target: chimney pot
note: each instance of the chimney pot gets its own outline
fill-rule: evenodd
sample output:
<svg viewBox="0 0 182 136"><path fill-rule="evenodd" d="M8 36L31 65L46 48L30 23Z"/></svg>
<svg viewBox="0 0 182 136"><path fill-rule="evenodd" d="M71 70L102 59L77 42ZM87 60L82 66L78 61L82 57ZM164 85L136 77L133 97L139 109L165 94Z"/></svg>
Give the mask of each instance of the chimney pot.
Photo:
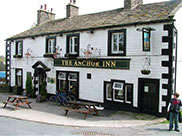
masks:
<svg viewBox="0 0 182 136"><path fill-rule="evenodd" d="M44 10L47 10L47 6L48 5L44 4Z"/></svg>
<svg viewBox="0 0 182 136"><path fill-rule="evenodd" d="M44 23L48 21L55 20L55 14L51 11L53 11L53 9L52 7L49 12L49 9L47 12L47 6L48 5L44 4L44 10L41 9L37 11L37 25ZM41 7L43 7L42 4Z"/></svg>
<svg viewBox="0 0 182 136"><path fill-rule="evenodd" d="M124 0L124 8L127 9L132 9L138 6L143 4L143 0Z"/></svg>

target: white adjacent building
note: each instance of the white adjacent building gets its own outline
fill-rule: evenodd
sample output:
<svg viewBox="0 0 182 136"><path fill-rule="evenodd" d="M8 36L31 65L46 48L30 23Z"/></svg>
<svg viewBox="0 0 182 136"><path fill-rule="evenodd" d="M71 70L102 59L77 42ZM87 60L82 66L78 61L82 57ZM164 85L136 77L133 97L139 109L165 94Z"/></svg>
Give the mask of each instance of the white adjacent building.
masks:
<svg viewBox="0 0 182 136"><path fill-rule="evenodd" d="M42 8L38 12L37 25L33 28L9 38L6 40L7 80L11 88L17 84L20 88L25 89L26 78L28 74L32 75L34 88L36 95L39 94L40 88L44 79L47 83L47 90L49 94L55 94L56 90L76 91L77 99L101 103L106 107L110 107L129 111L133 111L154 114L158 116L164 115L172 93L176 90L177 47L181 45L178 35L182 33L182 24L180 21L182 13L181 9L182 4L181 0L173 0L164 2L148 4L143 4L143 0L125 0L123 8L97 13L85 15L78 15L79 8L73 3L67 4L67 14L66 18L55 20L55 14Z"/></svg>

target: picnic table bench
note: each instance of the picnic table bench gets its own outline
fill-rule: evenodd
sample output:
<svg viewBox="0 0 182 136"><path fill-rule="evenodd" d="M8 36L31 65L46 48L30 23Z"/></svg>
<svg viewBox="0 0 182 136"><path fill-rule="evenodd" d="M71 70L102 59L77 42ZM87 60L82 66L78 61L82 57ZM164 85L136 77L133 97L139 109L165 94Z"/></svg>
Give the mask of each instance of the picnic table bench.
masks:
<svg viewBox="0 0 182 136"><path fill-rule="evenodd" d="M31 105L30 107L31 102L28 101L28 97L24 96L15 95L12 95L8 96L8 97L7 101L3 102L4 103L4 107L2 108L6 108L7 104L9 104L15 106L15 109L18 109L18 107L26 104L27 106L28 104L28 106L31 110Z"/></svg>
<svg viewBox="0 0 182 136"><path fill-rule="evenodd" d="M65 114L66 117L69 111L71 111L85 114L85 119L86 119L88 114L95 113L97 116L98 114L98 112L104 109L102 108L98 108L96 105L98 104L94 103L90 103L78 101L70 101L69 103L68 101L69 108L65 108L64 110L66 111Z"/></svg>

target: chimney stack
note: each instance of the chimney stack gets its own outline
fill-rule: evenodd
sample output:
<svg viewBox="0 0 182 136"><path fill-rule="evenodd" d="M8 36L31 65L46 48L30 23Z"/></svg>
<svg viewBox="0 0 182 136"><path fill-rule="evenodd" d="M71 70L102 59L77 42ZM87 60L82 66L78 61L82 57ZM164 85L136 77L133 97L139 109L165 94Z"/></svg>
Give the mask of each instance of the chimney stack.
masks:
<svg viewBox="0 0 182 136"><path fill-rule="evenodd" d="M143 0L124 0L124 8L127 9L133 9L137 7L138 6L143 4Z"/></svg>
<svg viewBox="0 0 182 136"><path fill-rule="evenodd" d="M66 7L66 17L69 18L76 16L78 16L79 9L80 8L75 5L76 4L76 0L70 0L70 2Z"/></svg>
<svg viewBox="0 0 182 136"><path fill-rule="evenodd" d="M54 10L51 8L51 11L47 11L47 6L48 5L44 4L44 9L42 4L40 8L37 12L37 25L39 25L48 21L55 20L55 14L51 12Z"/></svg>

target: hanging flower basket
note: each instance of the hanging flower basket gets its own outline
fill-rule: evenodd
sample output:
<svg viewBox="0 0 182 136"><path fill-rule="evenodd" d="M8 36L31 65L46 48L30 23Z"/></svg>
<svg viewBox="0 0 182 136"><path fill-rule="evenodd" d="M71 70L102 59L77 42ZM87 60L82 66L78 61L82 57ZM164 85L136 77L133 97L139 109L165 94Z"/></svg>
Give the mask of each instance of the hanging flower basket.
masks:
<svg viewBox="0 0 182 136"><path fill-rule="evenodd" d="M141 73L145 75L151 74L149 73L152 71L149 70L141 70Z"/></svg>

